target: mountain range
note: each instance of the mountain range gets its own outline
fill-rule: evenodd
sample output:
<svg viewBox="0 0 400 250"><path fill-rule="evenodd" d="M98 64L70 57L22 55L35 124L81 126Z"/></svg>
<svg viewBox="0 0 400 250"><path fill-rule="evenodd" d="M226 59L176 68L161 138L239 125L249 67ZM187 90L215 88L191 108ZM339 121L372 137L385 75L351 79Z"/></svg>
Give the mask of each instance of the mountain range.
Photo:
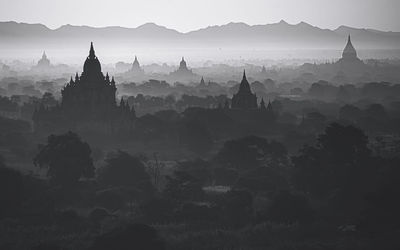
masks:
<svg viewBox="0 0 400 250"><path fill-rule="evenodd" d="M128 28L116 26L105 27L75 26L67 24L55 29L51 29L42 24L32 24L11 22L0 22L0 46L19 46L24 43L33 46L43 43L62 43L64 47L74 43L91 40L104 42L127 43L174 44L178 46L225 46L244 47L248 46L273 48L308 49L312 48L323 49L342 48L349 34L351 35L353 43L359 48L368 49L400 49L400 32L388 32L370 29L363 29L341 26L334 30L324 29L302 22L295 24L289 24L283 20L277 23L261 25L250 25L243 23L230 23L223 25L212 26L184 33L152 23L147 23L135 28Z"/></svg>

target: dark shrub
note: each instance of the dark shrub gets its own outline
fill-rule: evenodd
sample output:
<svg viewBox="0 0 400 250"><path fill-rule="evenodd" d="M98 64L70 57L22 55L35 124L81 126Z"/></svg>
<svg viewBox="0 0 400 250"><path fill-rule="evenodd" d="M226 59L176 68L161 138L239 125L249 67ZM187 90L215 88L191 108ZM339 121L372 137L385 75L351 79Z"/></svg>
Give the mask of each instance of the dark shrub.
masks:
<svg viewBox="0 0 400 250"><path fill-rule="evenodd" d="M270 206L267 211L267 215L269 220L280 223L292 223L301 222L299 223L310 222L313 218L314 212L309 203L308 199L304 196L300 194L294 194L287 191L281 191L276 194L272 201Z"/></svg>
<svg viewBox="0 0 400 250"><path fill-rule="evenodd" d="M123 228L119 228L111 231L111 232L104 234L97 238L90 249L93 250L108 250L112 249L125 250L139 249L148 250L165 250L165 245L163 241L159 236L156 230L152 227L142 224L132 224Z"/></svg>

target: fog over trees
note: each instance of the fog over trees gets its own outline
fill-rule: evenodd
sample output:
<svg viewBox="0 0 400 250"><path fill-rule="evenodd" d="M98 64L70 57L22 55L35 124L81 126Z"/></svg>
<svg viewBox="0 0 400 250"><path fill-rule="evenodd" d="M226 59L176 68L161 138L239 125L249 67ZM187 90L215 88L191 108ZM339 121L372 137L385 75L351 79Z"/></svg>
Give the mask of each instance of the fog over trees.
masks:
<svg viewBox="0 0 400 250"><path fill-rule="evenodd" d="M69 24L52 30L41 24L28 24L9 21L0 24L0 249L58 250L139 249L159 250L216 249L352 249L356 250L399 249L400 215L400 74L399 33L341 26L336 29L322 29L306 23L289 24L284 21L263 25L236 23L217 25L184 33L151 23L136 28L75 26Z"/></svg>

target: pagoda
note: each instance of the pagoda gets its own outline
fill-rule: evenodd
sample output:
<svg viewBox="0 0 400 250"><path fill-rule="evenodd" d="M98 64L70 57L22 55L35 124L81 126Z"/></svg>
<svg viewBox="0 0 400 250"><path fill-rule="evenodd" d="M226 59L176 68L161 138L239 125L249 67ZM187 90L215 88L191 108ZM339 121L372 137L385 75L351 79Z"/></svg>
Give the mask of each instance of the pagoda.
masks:
<svg viewBox="0 0 400 250"><path fill-rule="evenodd" d="M234 109L241 109L243 110L256 109L258 108L257 99L256 95L251 92L251 89L249 84L247 80L245 71L244 71L242 80L240 84L238 93L234 94L232 98L231 108Z"/></svg>

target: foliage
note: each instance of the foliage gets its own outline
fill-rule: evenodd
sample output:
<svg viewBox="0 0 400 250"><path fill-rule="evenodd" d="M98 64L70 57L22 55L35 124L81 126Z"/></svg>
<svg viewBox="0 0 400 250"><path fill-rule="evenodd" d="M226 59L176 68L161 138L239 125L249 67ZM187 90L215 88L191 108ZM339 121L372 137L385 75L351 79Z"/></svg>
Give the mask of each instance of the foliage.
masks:
<svg viewBox="0 0 400 250"><path fill-rule="evenodd" d="M2 204L0 207L0 218L16 215L20 211L24 197L23 182L23 176L18 171L5 167L3 163L0 161L0 177L0 204Z"/></svg>
<svg viewBox="0 0 400 250"><path fill-rule="evenodd" d="M280 223L310 222L313 217L314 212L309 203L308 199L303 195L295 193L290 192L285 190L279 192L274 196L270 205L267 211L267 217L272 221Z"/></svg>
<svg viewBox="0 0 400 250"><path fill-rule="evenodd" d="M74 184L82 177L94 177L94 168L91 156L91 151L90 147L87 143L82 141L78 135L72 132L68 132L61 135L50 135L47 140L47 144L39 146L39 152L34 159L34 163L36 166L49 168L47 173L50 178L57 183L65 185Z"/></svg>
<svg viewBox="0 0 400 250"><path fill-rule="evenodd" d="M367 146L368 140L363 131L352 126L345 126L335 123L326 128L325 132L318 137L318 144L315 146L306 146L302 148L299 155L291 158L294 165L294 183L300 190L318 195L322 195L327 194L337 189L344 189L348 190L360 183L359 177L360 173L364 174L369 172L368 166L368 162L371 156L371 152Z"/></svg>
<svg viewBox="0 0 400 250"><path fill-rule="evenodd" d="M101 183L107 186L131 186L141 188L147 188L150 183L150 177L146 170L145 165L139 157L133 156L123 151L117 151L117 152L109 154L105 161L106 164L99 172L98 178Z"/></svg>
<svg viewBox="0 0 400 250"><path fill-rule="evenodd" d="M265 138L254 136L248 136L236 140L232 140L225 142L224 146L218 153L216 157L217 162L221 163L226 166L235 168L240 169L246 169L253 168L258 166L267 165L275 165L286 164L287 156L287 151L284 145L278 142L273 141L269 142Z"/></svg>
<svg viewBox="0 0 400 250"><path fill-rule="evenodd" d="M174 172L173 176L166 176L167 182L166 186L164 190L165 195L171 199L176 201L197 200L202 199L203 193L201 182L196 178L192 176L186 172L178 170Z"/></svg>
<svg viewBox="0 0 400 250"><path fill-rule="evenodd" d="M160 250L165 250L165 243L160 237L157 232L153 227L142 224L131 224L127 226L122 228L117 228L109 232L104 234L97 238L90 249L97 250L106 250L113 249L126 250L137 249Z"/></svg>

